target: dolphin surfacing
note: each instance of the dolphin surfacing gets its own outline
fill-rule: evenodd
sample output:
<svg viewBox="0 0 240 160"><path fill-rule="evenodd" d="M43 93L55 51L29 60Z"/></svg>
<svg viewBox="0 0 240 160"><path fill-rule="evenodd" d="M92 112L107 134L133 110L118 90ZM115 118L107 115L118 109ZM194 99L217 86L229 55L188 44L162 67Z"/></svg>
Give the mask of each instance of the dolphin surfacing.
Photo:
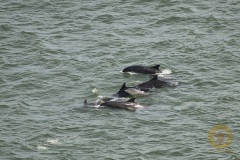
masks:
<svg viewBox="0 0 240 160"><path fill-rule="evenodd" d="M133 98L129 100L124 102L120 101L107 101L102 103L101 106L105 106L107 107L121 109L125 109L133 111L137 109L138 107L136 106L139 106L135 101L136 98Z"/></svg>
<svg viewBox="0 0 240 160"><path fill-rule="evenodd" d="M113 98L103 97L105 98L97 99L96 101L92 102L90 102L86 99L84 100L84 104L85 106L90 105L99 105L104 102L113 100Z"/></svg>
<svg viewBox="0 0 240 160"><path fill-rule="evenodd" d="M128 97L131 95L127 92L125 91L130 88L132 87L126 87L126 83L124 83L121 87L119 91L117 92L117 96L120 97Z"/></svg>
<svg viewBox="0 0 240 160"><path fill-rule="evenodd" d="M146 82L140 83L142 84L137 84L139 85L135 86L141 90L150 90L154 88L160 88L168 86L172 86L173 85L169 82L163 80L159 80L158 77L158 75L155 75L152 79Z"/></svg>
<svg viewBox="0 0 240 160"><path fill-rule="evenodd" d="M132 87L127 87L125 82L124 84L123 84L118 92L117 92L116 96L120 97L143 96L148 95L147 92L148 92L155 88L170 87L175 86L174 83L173 83L163 80L158 79L158 75L155 75L151 80L144 82Z"/></svg>
<svg viewBox="0 0 240 160"><path fill-rule="evenodd" d="M133 86L135 87L127 87L125 82L121 87L119 91L118 90L117 94L114 95L117 95L119 97L124 97L139 96L143 96L147 95L146 91L150 91L148 89L146 90L147 89L143 90L145 89L141 90L139 87Z"/></svg>
<svg viewBox="0 0 240 160"><path fill-rule="evenodd" d="M151 67L142 65L133 65L128 67L127 67L122 70L122 72L131 72L145 74L152 74L161 73L161 69L160 71L159 67L160 69L160 65L156 65Z"/></svg>

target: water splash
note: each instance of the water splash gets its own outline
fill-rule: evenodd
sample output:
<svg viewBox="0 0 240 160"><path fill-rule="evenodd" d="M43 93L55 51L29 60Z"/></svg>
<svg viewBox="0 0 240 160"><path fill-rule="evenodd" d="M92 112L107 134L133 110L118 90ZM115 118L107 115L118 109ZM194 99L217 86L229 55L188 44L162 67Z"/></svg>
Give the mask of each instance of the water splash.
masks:
<svg viewBox="0 0 240 160"><path fill-rule="evenodd" d="M92 91L92 93L97 94L99 94L99 90L96 88L95 87Z"/></svg>
<svg viewBox="0 0 240 160"><path fill-rule="evenodd" d="M170 74L173 72L169 69L163 69L161 74L166 74L164 75Z"/></svg>
<svg viewBox="0 0 240 160"><path fill-rule="evenodd" d="M139 104L138 104L134 106L136 107L134 108L141 109L139 108L143 108L145 107Z"/></svg>

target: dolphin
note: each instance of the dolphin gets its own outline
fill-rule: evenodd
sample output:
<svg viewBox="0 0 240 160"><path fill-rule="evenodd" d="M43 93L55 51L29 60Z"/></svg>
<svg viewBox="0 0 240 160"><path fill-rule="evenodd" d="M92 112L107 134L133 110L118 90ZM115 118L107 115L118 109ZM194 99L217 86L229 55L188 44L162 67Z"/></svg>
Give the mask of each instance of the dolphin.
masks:
<svg viewBox="0 0 240 160"><path fill-rule="evenodd" d="M127 87L125 82L120 89L115 95L119 97L125 97L136 96L140 96L147 95L146 91L147 92L151 91L154 88L160 88L169 86L173 86L175 85L167 81L161 80L158 79L158 75L155 75L152 79L146 82L144 82L135 86L131 87Z"/></svg>
<svg viewBox="0 0 240 160"><path fill-rule="evenodd" d="M125 82L121 87L119 91L115 95L119 97L126 97L135 96L139 96L148 95L144 92L149 91L149 89L142 89L142 90L135 86L136 87L127 87Z"/></svg>
<svg viewBox="0 0 240 160"><path fill-rule="evenodd" d="M146 90L144 91L150 90L154 88L160 88L168 86L172 86L173 85L169 82L163 80L159 80L158 77L158 75L155 75L152 79L146 82L144 82L140 84L139 84L135 87L138 88L141 90Z"/></svg>
<svg viewBox="0 0 240 160"><path fill-rule="evenodd" d="M126 101L122 102L124 101L107 101L103 102L100 106L104 106L112 108L124 109L131 110L133 111L137 109L140 105L138 105L135 101L136 98L131 98L130 100Z"/></svg>
<svg viewBox="0 0 240 160"><path fill-rule="evenodd" d="M159 69L160 65L156 65L151 67L142 65L133 65L128 67L127 67L122 70L122 72L132 72L136 73L149 74L153 74L159 73L163 72Z"/></svg>
<svg viewBox="0 0 240 160"><path fill-rule="evenodd" d="M84 101L84 105L99 105L104 102L106 102L114 99L112 98L105 97L100 99L99 99L94 102L88 102L86 98Z"/></svg>

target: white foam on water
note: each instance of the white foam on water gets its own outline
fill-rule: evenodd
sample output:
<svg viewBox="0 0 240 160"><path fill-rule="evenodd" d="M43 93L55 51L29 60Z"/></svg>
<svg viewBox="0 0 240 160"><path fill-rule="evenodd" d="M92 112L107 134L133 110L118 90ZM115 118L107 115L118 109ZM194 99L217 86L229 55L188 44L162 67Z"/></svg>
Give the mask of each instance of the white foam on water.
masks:
<svg viewBox="0 0 240 160"><path fill-rule="evenodd" d="M48 138L47 143L54 144L58 144L59 143L59 139L58 138L56 139L49 139Z"/></svg>
<svg viewBox="0 0 240 160"><path fill-rule="evenodd" d="M167 75L165 74L171 74L173 72L169 69L164 69L163 69L161 74L160 72L160 75L163 74Z"/></svg>
<svg viewBox="0 0 240 160"><path fill-rule="evenodd" d="M134 107L139 108L143 108L144 106L138 104Z"/></svg>
<svg viewBox="0 0 240 160"><path fill-rule="evenodd" d="M97 94L99 93L99 90L95 88L92 90L92 93Z"/></svg>
<svg viewBox="0 0 240 160"><path fill-rule="evenodd" d="M105 106L97 105L92 106L95 108L103 108Z"/></svg>
<svg viewBox="0 0 240 160"><path fill-rule="evenodd" d="M159 76L157 77L166 77L161 73L156 74Z"/></svg>
<svg viewBox="0 0 240 160"><path fill-rule="evenodd" d="M104 96L100 95L98 96L96 96L100 99L104 98Z"/></svg>
<svg viewBox="0 0 240 160"><path fill-rule="evenodd" d="M171 82L171 86L177 86L178 84L178 82Z"/></svg>
<svg viewBox="0 0 240 160"><path fill-rule="evenodd" d="M42 146L38 145L37 148L39 150L46 150L49 149L45 146Z"/></svg>

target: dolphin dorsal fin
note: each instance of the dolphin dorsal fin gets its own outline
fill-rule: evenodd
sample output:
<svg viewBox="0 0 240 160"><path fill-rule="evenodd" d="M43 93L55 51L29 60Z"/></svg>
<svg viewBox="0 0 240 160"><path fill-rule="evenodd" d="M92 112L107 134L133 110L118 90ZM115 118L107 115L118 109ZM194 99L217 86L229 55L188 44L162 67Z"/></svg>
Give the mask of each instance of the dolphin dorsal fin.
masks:
<svg viewBox="0 0 240 160"><path fill-rule="evenodd" d="M126 83L124 83L120 89L120 90L124 90L128 87L126 87Z"/></svg>
<svg viewBox="0 0 240 160"><path fill-rule="evenodd" d="M85 99L84 102L84 104L87 104L87 99Z"/></svg>
<svg viewBox="0 0 240 160"><path fill-rule="evenodd" d="M156 75L150 80L158 80L158 75Z"/></svg>
<svg viewBox="0 0 240 160"><path fill-rule="evenodd" d="M131 98L131 99L126 102L135 102L135 99L137 98Z"/></svg>
<svg viewBox="0 0 240 160"><path fill-rule="evenodd" d="M157 65L150 67L156 70L161 70L159 69L160 65Z"/></svg>

